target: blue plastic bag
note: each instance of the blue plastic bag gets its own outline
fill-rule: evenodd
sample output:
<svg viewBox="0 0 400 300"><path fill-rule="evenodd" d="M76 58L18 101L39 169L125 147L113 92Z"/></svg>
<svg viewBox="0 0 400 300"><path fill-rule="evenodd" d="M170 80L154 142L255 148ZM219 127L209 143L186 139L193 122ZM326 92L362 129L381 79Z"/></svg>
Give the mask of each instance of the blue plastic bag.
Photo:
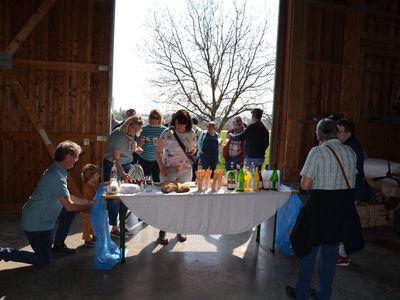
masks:
<svg viewBox="0 0 400 300"><path fill-rule="evenodd" d="M115 244L111 239L109 230L108 219L106 209L106 205L105 200L101 197L105 192L105 188L101 186L98 189L94 198L97 201L91 212L91 221L92 227L96 236L96 240L94 262L95 268L99 270L110 270L117 264L121 261L121 257L119 248Z"/></svg>
<svg viewBox="0 0 400 300"><path fill-rule="evenodd" d="M291 248L290 233L293 228L295 224L302 205L302 203L298 195L292 194L289 198L287 202L278 210L277 222L276 233L276 241L275 239L276 244L283 253L289 256L294 254Z"/></svg>

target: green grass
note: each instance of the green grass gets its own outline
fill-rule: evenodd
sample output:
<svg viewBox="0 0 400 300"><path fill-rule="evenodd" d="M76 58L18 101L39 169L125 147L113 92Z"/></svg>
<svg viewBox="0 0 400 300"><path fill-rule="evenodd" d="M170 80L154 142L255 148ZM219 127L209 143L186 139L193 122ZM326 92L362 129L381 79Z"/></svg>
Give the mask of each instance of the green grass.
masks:
<svg viewBox="0 0 400 300"><path fill-rule="evenodd" d="M217 169L221 169L225 170L225 160L223 156L223 141L225 140L227 132L227 130L223 130L220 134L221 142L219 154L219 162L217 166ZM262 166L262 169L265 169L267 164L269 163L270 151L270 147L268 147L265 153L265 158L264 162ZM270 138L271 138L271 133L269 134Z"/></svg>

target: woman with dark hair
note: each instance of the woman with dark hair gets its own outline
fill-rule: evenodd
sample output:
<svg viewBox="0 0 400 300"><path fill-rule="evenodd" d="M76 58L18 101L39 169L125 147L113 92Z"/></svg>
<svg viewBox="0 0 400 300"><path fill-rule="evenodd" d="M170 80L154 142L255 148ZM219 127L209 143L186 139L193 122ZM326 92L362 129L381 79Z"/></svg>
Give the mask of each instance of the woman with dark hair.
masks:
<svg viewBox="0 0 400 300"><path fill-rule="evenodd" d="M180 183L191 181L192 177L192 166L187 157L187 153L193 155L196 151L196 136L194 131L192 128L192 120L187 110L182 109L173 114L169 128L164 130L157 142L156 157L160 172L160 181L176 181ZM159 234L159 240L160 244L164 245L168 244L168 239L165 238L166 232L161 230ZM186 241L186 236L178 233L178 240L182 242ZM182 147L178 141L179 139L183 147Z"/></svg>

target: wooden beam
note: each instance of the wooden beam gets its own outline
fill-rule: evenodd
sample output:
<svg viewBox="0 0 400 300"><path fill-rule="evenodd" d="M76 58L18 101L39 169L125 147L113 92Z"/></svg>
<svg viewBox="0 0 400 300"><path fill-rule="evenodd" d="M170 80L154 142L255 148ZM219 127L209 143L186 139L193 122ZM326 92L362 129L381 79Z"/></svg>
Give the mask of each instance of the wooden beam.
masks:
<svg viewBox="0 0 400 300"><path fill-rule="evenodd" d="M35 60L25 59L13 59L13 66L20 67L31 68L46 69L55 70L72 71L95 72L108 71L108 66L101 65L97 64L83 63L59 61Z"/></svg>
<svg viewBox="0 0 400 300"><path fill-rule="evenodd" d="M50 139L59 139L76 141L81 144L86 138L92 144L99 142L100 143L106 143L109 136L105 136L90 134L84 134L68 133L62 132L64 133L57 134L53 133L49 133L48 135ZM0 131L0 139L6 140L19 141L26 141L37 140L38 136L38 132L18 132Z"/></svg>
<svg viewBox="0 0 400 300"><path fill-rule="evenodd" d="M320 0L308 0L309 4L322 9L339 12L350 13L362 13L367 15L389 19L399 20L400 16L397 14L389 12L377 11L376 8L373 8L360 3L359 5L351 4L345 5L347 4L342 4L332 3Z"/></svg>
<svg viewBox="0 0 400 300"><path fill-rule="evenodd" d="M43 125L35 111L31 101L28 97L19 81L16 77L14 73L4 73L5 76L10 86L13 90L22 106L26 112L28 116L34 127L41 136L43 141L45 144L51 156L54 157L55 148L51 141L49 140L46 132Z"/></svg>
<svg viewBox="0 0 400 300"><path fill-rule="evenodd" d="M5 76L10 86L13 90L22 106L27 114L34 127L40 135L52 159L54 158L55 148L54 144L49 139L44 127L37 114L33 107L32 102L28 97L19 81L16 77L14 73L2 72ZM81 194L77 186L72 178L69 178L68 180L71 192L76 195L80 196Z"/></svg>
<svg viewBox="0 0 400 300"><path fill-rule="evenodd" d="M5 53L14 54L27 37L34 29L40 22L57 0L44 0L36 11L25 24L5 49L4 51Z"/></svg>
<svg viewBox="0 0 400 300"><path fill-rule="evenodd" d="M342 63L338 63L328 62L309 60L305 60L305 64L308 65L320 66L327 67L344 69L347 68L351 68L352 66L353 65Z"/></svg>

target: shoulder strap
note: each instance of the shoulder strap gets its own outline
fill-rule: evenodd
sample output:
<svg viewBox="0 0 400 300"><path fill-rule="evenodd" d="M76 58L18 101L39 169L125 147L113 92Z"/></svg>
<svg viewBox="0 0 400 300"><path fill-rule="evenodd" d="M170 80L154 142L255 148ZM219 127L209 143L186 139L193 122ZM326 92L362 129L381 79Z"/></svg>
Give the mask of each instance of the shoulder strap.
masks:
<svg viewBox="0 0 400 300"><path fill-rule="evenodd" d="M185 154L186 154L186 148L185 146L176 133L175 130L172 129L173 134L175 138Z"/></svg>
<svg viewBox="0 0 400 300"><path fill-rule="evenodd" d="M340 167L341 171L343 175L348 189L350 189L350 185L347 177L345 173L344 168L342 164L337 155L333 149L333 148L328 145L325 146L328 147L335 157Z"/></svg>

